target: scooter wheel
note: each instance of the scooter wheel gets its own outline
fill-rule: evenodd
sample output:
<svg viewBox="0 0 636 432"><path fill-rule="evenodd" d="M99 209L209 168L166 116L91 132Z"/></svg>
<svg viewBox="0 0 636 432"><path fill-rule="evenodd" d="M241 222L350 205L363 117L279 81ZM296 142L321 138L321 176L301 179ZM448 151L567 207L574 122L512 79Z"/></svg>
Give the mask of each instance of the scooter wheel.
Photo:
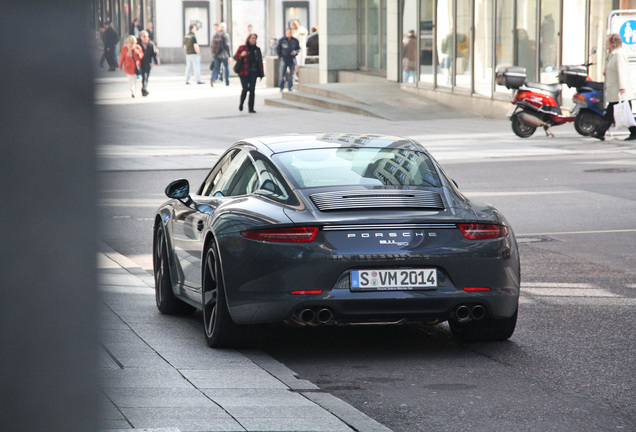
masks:
<svg viewBox="0 0 636 432"><path fill-rule="evenodd" d="M574 125L575 129L580 135L585 136L592 136L596 131L600 125L602 121L602 117L592 112L587 110L582 110L576 117L574 121Z"/></svg>
<svg viewBox="0 0 636 432"><path fill-rule="evenodd" d="M514 114L511 118L511 123L513 132L520 138L526 138L532 136L536 130L536 127L527 125L521 122L518 116L518 114Z"/></svg>

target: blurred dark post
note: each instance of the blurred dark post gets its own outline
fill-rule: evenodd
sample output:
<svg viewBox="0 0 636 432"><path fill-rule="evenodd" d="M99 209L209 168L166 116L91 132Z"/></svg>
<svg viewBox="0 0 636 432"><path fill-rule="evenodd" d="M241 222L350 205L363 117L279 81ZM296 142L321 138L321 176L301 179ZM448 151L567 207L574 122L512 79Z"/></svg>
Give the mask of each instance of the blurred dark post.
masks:
<svg viewBox="0 0 636 432"><path fill-rule="evenodd" d="M95 113L92 103L92 60L88 49L90 38L87 29L87 1L32 1L8 0L0 3L0 342L0 431L45 431L49 432L92 431L97 429L97 389L96 238Z"/></svg>

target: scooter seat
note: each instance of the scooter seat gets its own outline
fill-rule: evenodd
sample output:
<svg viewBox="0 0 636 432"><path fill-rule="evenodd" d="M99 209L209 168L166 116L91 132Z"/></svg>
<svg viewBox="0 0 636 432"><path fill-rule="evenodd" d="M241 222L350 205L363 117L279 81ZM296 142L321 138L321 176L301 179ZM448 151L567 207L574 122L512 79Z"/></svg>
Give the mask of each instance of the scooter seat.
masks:
<svg viewBox="0 0 636 432"><path fill-rule="evenodd" d="M533 82L528 82L525 84L527 87L539 89L545 91L546 91L554 95L560 94L560 93L562 89L562 85L559 83L549 84L545 84Z"/></svg>
<svg viewBox="0 0 636 432"><path fill-rule="evenodd" d="M580 90L587 89L599 91L604 91L604 83L602 82L586 81L585 85Z"/></svg>

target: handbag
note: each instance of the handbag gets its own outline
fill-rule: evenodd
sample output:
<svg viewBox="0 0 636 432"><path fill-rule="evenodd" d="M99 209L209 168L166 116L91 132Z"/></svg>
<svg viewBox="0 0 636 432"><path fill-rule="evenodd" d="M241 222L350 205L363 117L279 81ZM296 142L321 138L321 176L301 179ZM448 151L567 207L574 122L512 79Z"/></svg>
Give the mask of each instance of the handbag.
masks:
<svg viewBox="0 0 636 432"><path fill-rule="evenodd" d="M241 69L241 67L243 60L238 60L240 61L236 61L233 67L233 71L237 74L239 74Z"/></svg>
<svg viewBox="0 0 636 432"><path fill-rule="evenodd" d="M619 96L619 102L614 105L613 109L615 128L619 129L622 128L627 128L636 126L636 122L630 106L629 101L621 101Z"/></svg>

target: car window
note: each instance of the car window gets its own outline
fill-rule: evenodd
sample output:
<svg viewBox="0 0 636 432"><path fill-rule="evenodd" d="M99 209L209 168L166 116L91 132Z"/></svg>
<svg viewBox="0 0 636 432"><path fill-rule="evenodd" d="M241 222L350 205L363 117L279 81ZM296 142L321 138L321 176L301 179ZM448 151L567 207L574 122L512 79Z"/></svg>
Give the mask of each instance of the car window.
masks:
<svg viewBox="0 0 636 432"><path fill-rule="evenodd" d="M255 167L259 177L259 183L254 192L261 195L280 201L287 201L290 197L290 192L285 182L281 177L278 171L273 166L264 156L257 152L252 152L251 155L254 161Z"/></svg>
<svg viewBox="0 0 636 432"><path fill-rule="evenodd" d="M224 194L226 196L232 196L245 195L253 192L258 182L258 176L255 168L250 158L245 157L241 166L237 169L228 182L228 185Z"/></svg>
<svg viewBox="0 0 636 432"><path fill-rule="evenodd" d="M198 193L199 195L208 196L212 195L213 188L217 184L219 180L227 170L234 158L239 154L239 150L236 149L229 152L222 157L208 175L206 179L202 185Z"/></svg>
<svg viewBox="0 0 636 432"><path fill-rule="evenodd" d="M209 195L214 196L229 196L232 192L240 178L241 169L244 163L247 158L247 154L243 151L239 151L231 160L224 171L220 174L211 189Z"/></svg>
<svg viewBox="0 0 636 432"><path fill-rule="evenodd" d="M279 166L290 178L298 188L333 186L411 186L440 187L441 183L433 162L425 153L416 149L398 148L334 148L332 149L312 149L286 152L274 156Z"/></svg>

